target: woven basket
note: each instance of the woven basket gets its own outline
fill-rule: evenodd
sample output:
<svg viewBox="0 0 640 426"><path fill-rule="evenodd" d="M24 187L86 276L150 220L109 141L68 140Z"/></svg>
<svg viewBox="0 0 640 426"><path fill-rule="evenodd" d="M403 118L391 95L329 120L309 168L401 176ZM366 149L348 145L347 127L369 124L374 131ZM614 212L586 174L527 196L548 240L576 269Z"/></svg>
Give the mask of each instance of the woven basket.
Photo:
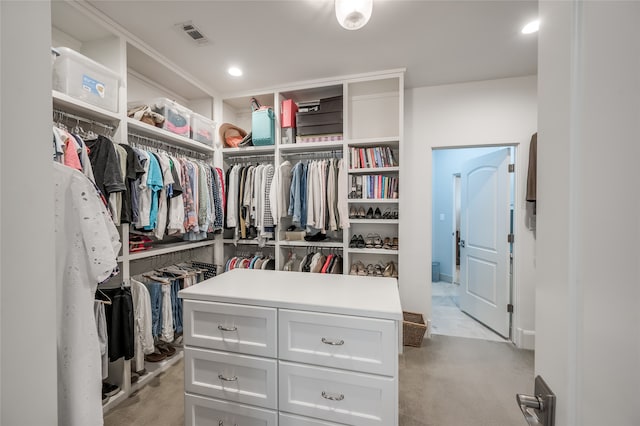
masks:
<svg viewBox="0 0 640 426"><path fill-rule="evenodd" d="M406 346L420 347L421 345L427 328L424 322L423 314L403 311L403 345Z"/></svg>

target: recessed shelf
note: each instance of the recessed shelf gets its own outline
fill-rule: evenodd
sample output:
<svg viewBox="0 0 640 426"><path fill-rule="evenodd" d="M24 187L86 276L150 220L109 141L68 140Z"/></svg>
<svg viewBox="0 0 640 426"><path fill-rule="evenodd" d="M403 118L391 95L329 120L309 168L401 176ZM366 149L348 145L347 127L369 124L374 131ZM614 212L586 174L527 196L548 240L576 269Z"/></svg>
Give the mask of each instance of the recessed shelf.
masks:
<svg viewBox="0 0 640 426"><path fill-rule="evenodd" d="M348 252L350 253L363 254L371 254L392 255L398 255L399 251L397 250L382 249L372 248L348 248Z"/></svg>
<svg viewBox="0 0 640 426"><path fill-rule="evenodd" d="M397 199L348 199L349 204L350 203L361 203L380 204L395 204L399 203L399 199L395 198Z"/></svg>
<svg viewBox="0 0 640 426"><path fill-rule="evenodd" d="M197 248L214 245L215 240L203 240L205 241L179 243L163 244L157 247L143 251L131 253L129 255L129 260L135 260L182 251Z"/></svg>
<svg viewBox="0 0 640 426"><path fill-rule="evenodd" d="M349 219L350 223L355 224L397 224L399 223L399 219Z"/></svg>
<svg viewBox="0 0 640 426"><path fill-rule="evenodd" d="M319 241L315 242L311 241L285 241L279 241L280 246L287 247L316 247L339 248L343 248L343 241Z"/></svg>
<svg viewBox="0 0 640 426"><path fill-rule="evenodd" d="M120 121L120 115L102 108L77 99L58 91L54 90L52 91L53 105L54 109L59 109L67 112L74 113L88 119L92 119L100 122L115 123Z"/></svg>
<svg viewBox="0 0 640 426"><path fill-rule="evenodd" d="M399 172L399 167L395 166L396 167L391 167L369 168L361 168L349 169L349 174L367 174L372 173L376 174L387 173L395 173Z"/></svg>
<svg viewBox="0 0 640 426"><path fill-rule="evenodd" d="M312 142L306 143L284 144L279 146L280 152L284 155L294 155L299 153L318 152L323 152L339 150L342 151L343 147L342 141L337 142Z"/></svg>
<svg viewBox="0 0 640 426"><path fill-rule="evenodd" d="M275 147L273 144L268 146L254 146L231 148L223 148L222 151L223 155L226 156L240 157L244 155L269 154L275 154Z"/></svg>
<svg viewBox="0 0 640 426"><path fill-rule="evenodd" d="M214 148L190 139L150 125L134 119L128 118L127 122L130 134L131 133L139 134L146 137L180 147L189 149L193 151L205 153L214 153Z"/></svg>
<svg viewBox="0 0 640 426"><path fill-rule="evenodd" d="M370 147L379 146L395 146L399 145L400 136L396 136L392 137L372 138L353 139L349 139L347 142L348 146L359 147L365 147L372 146Z"/></svg>

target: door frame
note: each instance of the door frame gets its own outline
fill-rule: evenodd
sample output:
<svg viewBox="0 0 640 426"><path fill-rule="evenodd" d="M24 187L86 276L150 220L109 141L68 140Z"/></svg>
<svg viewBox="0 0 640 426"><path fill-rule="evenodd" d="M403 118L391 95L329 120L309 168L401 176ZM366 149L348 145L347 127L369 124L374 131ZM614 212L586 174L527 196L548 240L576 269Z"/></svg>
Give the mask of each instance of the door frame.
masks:
<svg viewBox="0 0 640 426"><path fill-rule="evenodd" d="M457 210L459 207L457 196L457 191L460 184L461 174L459 172L452 174L452 189L453 193L452 200L452 242L453 240L452 249L452 253L451 257L452 261L452 284L460 284L458 276L458 282L456 282L457 264L456 265L457 255L457 244L456 233L458 224L457 215Z"/></svg>
<svg viewBox="0 0 640 426"><path fill-rule="evenodd" d="M517 345L517 330L521 322L519 316L517 301L519 301L519 292L516 262L518 251L519 239L517 233L516 221L519 216L519 203L520 197L518 193L518 186L520 170L520 163L518 159L520 145L517 141L510 143L483 144L473 145L451 146L431 146L431 165L432 169L434 165L433 156L433 151L459 149L482 148L512 148L511 159L511 163L515 165L512 180L512 193L514 226L513 231L514 237L514 241L511 245L512 256L509 264L511 280L510 285L511 290L510 299L511 303L514 307L510 317L509 334L509 341ZM431 207L433 210L433 202L434 194L432 181L431 196ZM430 225L433 230L433 223L436 217L433 217ZM433 245L433 231L432 233L431 245ZM431 306L431 299L428 304Z"/></svg>

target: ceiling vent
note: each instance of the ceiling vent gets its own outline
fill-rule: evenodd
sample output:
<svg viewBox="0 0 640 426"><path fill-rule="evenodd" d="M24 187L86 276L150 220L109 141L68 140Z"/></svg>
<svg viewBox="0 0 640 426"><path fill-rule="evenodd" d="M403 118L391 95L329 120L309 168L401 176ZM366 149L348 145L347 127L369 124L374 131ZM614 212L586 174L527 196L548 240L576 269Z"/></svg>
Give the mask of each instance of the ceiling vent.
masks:
<svg viewBox="0 0 640 426"><path fill-rule="evenodd" d="M190 21L189 21L175 25L192 40L196 42L200 46L205 45L209 43L209 39Z"/></svg>

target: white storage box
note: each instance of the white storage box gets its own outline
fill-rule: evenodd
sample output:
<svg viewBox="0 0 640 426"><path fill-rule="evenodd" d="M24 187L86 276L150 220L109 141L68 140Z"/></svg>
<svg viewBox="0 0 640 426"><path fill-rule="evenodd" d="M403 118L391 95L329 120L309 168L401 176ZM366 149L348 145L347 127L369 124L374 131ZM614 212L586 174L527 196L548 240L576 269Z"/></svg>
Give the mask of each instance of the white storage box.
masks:
<svg viewBox="0 0 640 426"><path fill-rule="evenodd" d="M192 113L191 120L191 139L200 142L209 146L214 146L215 122L201 115L196 113Z"/></svg>
<svg viewBox="0 0 640 426"><path fill-rule="evenodd" d="M117 74L104 66L73 50L65 47L56 48L60 55L54 62L52 88L73 97L113 112L117 112L118 106L119 78Z"/></svg>
<svg viewBox="0 0 640 426"><path fill-rule="evenodd" d="M139 102L138 105L143 104L149 105L152 110L162 115L165 119L162 125L163 129L182 136L189 137L190 133L191 119L192 111L185 107L173 101L166 98L158 98L145 102Z"/></svg>

